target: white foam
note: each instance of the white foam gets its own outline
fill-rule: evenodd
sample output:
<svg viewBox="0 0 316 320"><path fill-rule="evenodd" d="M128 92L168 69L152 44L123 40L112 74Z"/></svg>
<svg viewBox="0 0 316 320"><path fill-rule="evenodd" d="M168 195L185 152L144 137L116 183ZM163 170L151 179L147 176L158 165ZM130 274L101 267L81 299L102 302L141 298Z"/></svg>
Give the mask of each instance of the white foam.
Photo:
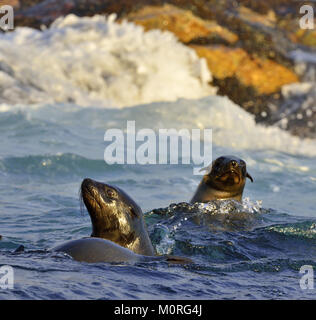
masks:
<svg viewBox="0 0 316 320"><path fill-rule="evenodd" d="M197 100L189 100L181 99L175 102L170 103L166 102L159 104L155 103L154 106L164 118L159 121L155 120L153 123L147 124L150 128L175 128L179 130L183 128L189 128L212 129L213 142L218 146L233 148L237 150L247 149L252 150L272 150L295 154L311 156L316 156L316 141L312 139L301 139L275 126L265 126L256 123L253 115L247 112L226 97L216 96L211 96ZM153 113L152 108L142 108L141 114L137 114L138 123L144 127L147 123L141 123L143 116L148 122L148 115L146 116L144 112Z"/></svg>
<svg viewBox="0 0 316 320"><path fill-rule="evenodd" d="M289 98L302 95L307 94L311 92L311 90L315 84L312 82L305 82L301 83L295 83L289 84L282 86L281 91L282 95L286 98Z"/></svg>
<svg viewBox="0 0 316 320"><path fill-rule="evenodd" d="M88 108L91 112L95 113L94 120L89 125L95 129L118 128L126 131L127 120L136 119L136 130L147 128L153 129L158 133L159 129L169 129L173 128L179 131L181 129L200 129L212 129L212 142L221 147L242 150L272 150L297 155L316 156L316 140L307 138L303 139L292 135L276 126L265 126L256 123L253 115L247 112L226 97L218 96L214 95L194 100L182 99L172 102L158 102L131 107L124 110L124 114L120 109L114 112L105 110ZM63 121L72 121L74 112L78 110L77 105L63 104L59 104L49 105L45 104L23 105L10 105L2 104L0 107L0 112L11 111L21 111L32 117L46 119L47 117L60 123ZM201 139L205 135L200 131ZM111 112L111 116L107 116L107 112Z"/></svg>
<svg viewBox="0 0 316 320"><path fill-rule="evenodd" d="M119 23L115 22L115 15L110 15L107 19L103 16L85 17L81 18L73 15L69 15L55 21L50 28L40 31L24 27L18 28L13 32L0 36L0 90L1 94L0 103L22 103L27 104L36 103L73 102L80 106L97 105L106 107L121 106L128 106L156 101L173 101L180 97L191 98L197 98L216 93L214 89L207 84L212 78L204 59L200 59L193 50L180 43L172 33L154 30L145 33L142 27L126 22Z"/></svg>

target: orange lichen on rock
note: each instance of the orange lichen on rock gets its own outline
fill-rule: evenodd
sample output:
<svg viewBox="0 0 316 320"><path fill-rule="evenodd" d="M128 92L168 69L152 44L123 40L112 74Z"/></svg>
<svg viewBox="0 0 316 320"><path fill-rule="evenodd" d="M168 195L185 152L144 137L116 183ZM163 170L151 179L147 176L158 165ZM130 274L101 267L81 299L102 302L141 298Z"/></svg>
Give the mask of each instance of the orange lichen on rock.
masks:
<svg viewBox="0 0 316 320"><path fill-rule="evenodd" d="M273 10L271 8L266 15L263 15L256 12L246 7L242 6L240 6L237 11L240 19L254 23L261 25L263 25L269 27L274 27L276 22L276 16Z"/></svg>
<svg viewBox="0 0 316 320"><path fill-rule="evenodd" d="M278 91L283 85L299 81L295 73L270 59L265 59L251 56L244 50L240 48L230 48L223 46L202 46L192 45L191 47L195 50L200 57L203 57L207 60L208 66L214 77L220 79L224 79L228 77L234 77L244 86L251 86L260 94L270 94Z"/></svg>
<svg viewBox="0 0 316 320"><path fill-rule="evenodd" d="M195 15L189 10L184 10L168 4L161 6L146 6L134 13L130 13L127 17L128 20L143 26L145 30L157 29L170 31L176 35L181 41L185 43L200 37L218 37L223 39L229 43L234 43L238 40L238 36L227 29L219 25L215 22L207 20L203 20Z"/></svg>
<svg viewBox="0 0 316 320"><path fill-rule="evenodd" d="M17 8L21 5L20 4L19 0L0 0L0 7L1 7L5 5L9 5L15 8Z"/></svg>
<svg viewBox="0 0 316 320"><path fill-rule="evenodd" d="M295 33L292 38L293 41L299 43L309 46L311 46L315 47L316 45L316 29L303 29L298 29ZM314 24L315 26L315 28L316 28L316 20Z"/></svg>

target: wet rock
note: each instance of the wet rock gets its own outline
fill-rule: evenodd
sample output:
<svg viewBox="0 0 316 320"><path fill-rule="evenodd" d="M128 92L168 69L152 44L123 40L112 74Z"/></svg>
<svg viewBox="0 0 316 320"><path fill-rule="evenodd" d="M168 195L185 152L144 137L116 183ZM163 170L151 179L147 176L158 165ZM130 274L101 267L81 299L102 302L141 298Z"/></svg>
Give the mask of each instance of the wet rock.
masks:
<svg viewBox="0 0 316 320"><path fill-rule="evenodd" d="M171 31L184 43L194 48L199 55L207 59L209 67L213 74L213 84L219 87L218 93L227 96L246 110L254 114L257 121L267 124L276 124L297 135L315 137L315 132L311 123L315 121L313 108L304 109L308 100L313 96L313 92L290 95L285 94L281 86L301 81L308 82L315 81L309 68L305 68L305 72L297 72L293 59L289 54L302 45L310 48L316 45L316 30L304 30L299 28L298 21L300 15L299 10L302 5L302 1L274 0L255 1L251 0L228 0L224 1L214 0L169 0L165 1L157 0L103 0L28 0L24 1L12 0L17 2L21 5L15 12L15 26L21 25L39 28L44 25L48 26L58 17L71 13L81 16L91 16L95 14L102 14L117 13L119 19L127 19L141 25L147 30L155 28ZM290 109L289 113L283 112Z"/></svg>
<svg viewBox="0 0 316 320"><path fill-rule="evenodd" d="M236 9L239 19L245 22L253 24L257 24L262 26L271 27L275 27L276 21L276 16L273 10L268 10L266 14L259 14L253 11L249 8L242 6L240 6L240 7Z"/></svg>
<svg viewBox="0 0 316 320"><path fill-rule="evenodd" d="M316 30L304 29L297 29L297 30L292 36L293 41L303 44L303 45L316 47ZM315 27L316 25L316 20L315 22Z"/></svg>
<svg viewBox="0 0 316 320"><path fill-rule="evenodd" d="M271 112L270 111L269 123L276 125L285 130L289 130L293 134L306 138L307 137L316 138L316 82L306 82L304 83L299 83L283 86L281 93L281 98L277 101L278 105L277 107L271 103L269 105Z"/></svg>
<svg viewBox="0 0 316 320"><path fill-rule="evenodd" d="M42 1L38 0L28 0L29 5L23 6L15 12L15 26L27 26L39 29L43 26L47 27L56 19L61 16L64 16L71 13L80 16L92 16L96 14L103 14L116 13L120 16L144 6L146 2L145 0L141 0L135 4L135 2L131 0L109 0L105 1L101 0L46 0Z"/></svg>
<svg viewBox="0 0 316 320"><path fill-rule="evenodd" d="M5 5L9 5L13 7L14 8L19 8L20 6L20 1L18 0L0 0L0 7L4 6Z"/></svg>
<svg viewBox="0 0 316 320"><path fill-rule="evenodd" d="M138 11L127 15L127 19L141 25L147 30L155 28L172 32L182 41L194 49L200 57L206 58L209 68L213 75L213 84L219 87L218 93L229 96L231 100L240 105L248 111L256 115L257 121L266 121L270 111L267 104L271 99L270 95L274 94L273 99L280 96L279 91L283 85L300 81L298 77L291 69L292 64L286 56L287 51L290 47L288 39L284 40L283 50L275 50L274 46L282 36L273 34L278 20L273 10L268 10L262 15L242 6L223 9L217 5L212 8L199 6L198 10L202 16L209 13L208 17L212 17L222 24L230 28L231 32L216 22L205 19L201 19L187 10L182 10L170 5L165 5L158 7L145 7ZM239 38L238 44L244 48L234 47ZM224 45L214 45L220 43Z"/></svg>
<svg viewBox="0 0 316 320"><path fill-rule="evenodd" d="M219 88L217 94L227 96L233 101L255 116L257 122L267 123L271 116L272 111L268 108L272 101L278 101L280 98L280 91L283 85L300 81L298 76L291 70L270 59L260 57L249 54L242 48L230 48L223 46L215 45L217 46L192 46L200 57L204 57L206 59L213 76L213 84Z"/></svg>
<svg viewBox="0 0 316 320"><path fill-rule="evenodd" d="M279 19L283 19L286 17L297 17L298 7L300 6L299 2L294 1L282 0L266 0L262 1L244 0L238 0L238 3L258 13L263 15L267 14L270 10L272 10L276 13L276 17L279 21Z"/></svg>
<svg viewBox="0 0 316 320"><path fill-rule="evenodd" d="M220 41L231 44L235 43L238 39L238 36L227 29L219 25L215 21L203 20L196 16L189 10L184 10L168 4L163 5L165 6L146 6L136 12L130 13L125 17L129 20L144 27L145 30L157 29L170 31L176 35L179 39L181 41L185 43L192 41L196 39L206 38L210 41Z"/></svg>
<svg viewBox="0 0 316 320"><path fill-rule="evenodd" d="M235 77L240 84L239 86L252 87L258 95L277 93L283 85L299 81L297 75L292 71L270 59L262 58L250 55L244 50L240 48L230 48L218 45L216 46L192 46L200 57L206 58L210 70L215 78L222 80L226 78Z"/></svg>
<svg viewBox="0 0 316 320"><path fill-rule="evenodd" d="M19 10L15 13L15 26L28 26L40 29L43 25L47 26L51 24L54 20L61 16L66 15L74 9L76 5L75 1L69 0L58 1L56 0L47 0L35 4L30 2L30 7L24 7Z"/></svg>

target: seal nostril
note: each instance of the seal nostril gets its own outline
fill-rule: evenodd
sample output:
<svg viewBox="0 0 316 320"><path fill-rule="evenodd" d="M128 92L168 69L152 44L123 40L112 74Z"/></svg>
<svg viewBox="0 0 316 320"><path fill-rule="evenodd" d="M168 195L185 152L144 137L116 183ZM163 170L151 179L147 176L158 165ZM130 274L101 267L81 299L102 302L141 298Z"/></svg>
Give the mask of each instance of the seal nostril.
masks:
<svg viewBox="0 0 316 320"><path fill-rule="evenodd" d="M114 198L115 194L113 190L109 189L107 189L106 192L107 196L111 199Z"/></svg>

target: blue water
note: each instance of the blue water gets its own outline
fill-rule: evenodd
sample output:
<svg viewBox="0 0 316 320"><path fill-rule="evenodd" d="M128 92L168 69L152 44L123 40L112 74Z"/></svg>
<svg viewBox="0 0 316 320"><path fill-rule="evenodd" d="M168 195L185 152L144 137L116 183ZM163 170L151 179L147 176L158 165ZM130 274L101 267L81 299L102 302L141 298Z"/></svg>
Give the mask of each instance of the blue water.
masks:
<svg viewBox="0 0 316 320"><path fill-rule="evenodd" d="M105 146L104 135L107 128L126 128L126 120L135 120L138 128L198 128L198 116L205 121L204 126L219 112L211 107L217 104L217 98L211 98L155 103L122 109L106 109L66 104L41 105L37 107L28 105L12 106L0 113L0 235L0 265L11 265L14 270L14 289L0 289L0 299L315 299L315 290L302 290L299 286L301 265L316 266L316 160L315 142L303 141L304 149L290 149L297 141L287 136L278 144L277 133L256 126L247 129L245 125L249 120L241 109L221 114L224 126L215 128L213 136L213 158L225 154L233 154L245 160L255 183L246 182L243 204L221 202L198 207L182 203L189 201L201 177L193 175L193 165L107 165L103 159ZM153 243L160 254L169 253L191 258L195 263L191 265L170 265L164 262L154 262L118 265L106 263L89 264L77 262L61 255L53 254L46 250L68 240L89 236L91 232L90 218L85 210L81 211L78 193L81 182L85 176L118 186L127 192L142 207ZM25 253L12 253L21 244L25 246ZM246 121L229 118L235 111ZM250 138L259 132L257 144ZM234 145L236 135L242 146ZM214 121L210 121L210 129L215 127Z"/></svg>

